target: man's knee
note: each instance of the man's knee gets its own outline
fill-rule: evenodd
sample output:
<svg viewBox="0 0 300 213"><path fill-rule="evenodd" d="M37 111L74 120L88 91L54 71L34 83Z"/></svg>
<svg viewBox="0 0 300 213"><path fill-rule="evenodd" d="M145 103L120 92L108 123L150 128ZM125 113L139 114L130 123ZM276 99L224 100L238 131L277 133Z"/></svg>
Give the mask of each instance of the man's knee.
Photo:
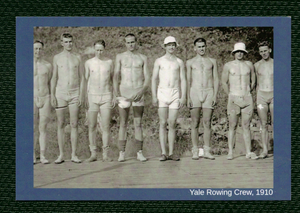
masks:
<svg viewBox="0 0 300 213"><path fill-rule="evenodd" d="M57 124L58 128L63 128L65 125L65 121L63 120L57 120Z"/></svg>
<svg viewBox="0 0 300 213"><path fill-rule="evenodd" d="M70 124L71 128L77 128L78 124L78 122L76 121L71 121Z"/></svg>
<svg viewBox="0 0 300 213"><path fill-rule="evenodd" d="M120 128L126 129L127 127L127 122L125 120L121 120L123 121L120 121Z"/></svg>
<svg viewBox="0 0 300 213"><path fill-rule="evenodd" d="M267 121L261 121L261 126L262 130L268 129L267 128Z"/></svg>
<svg viewBox="0 0 300 213"><path fill-rule="evenodd" d="M160 127L162 128L166 128L167 126L167 120L161 119L160 120Z"/></svg>
<svg viewBox="0 0 300 213"><path fill-rule="evenodd" d="M91 131L95 131L96 129L97 123L95 123L89 122L89 128Z"/></svg>
<svg viewBox="0 0 300 213"><path fill-rule="evenodd" d="M230 129L234 129L234 131L237 127L237 121L235 120L231 120L230 118L229 123L229 127Z"/></svg>
<svg viewBox="0 0 300 213"><path fill-rule="evenodd" d="M211 128L211 120L208 118L204 118L203 120L203 124L204 128L209 129Z"/></svg>
<svg viewBox="0 0 300 213"><path fill-rule="evenodd" d="M194 129L198 129L199 127L199 121L192 121L191 124L191 128Z"/></svg>
<svg viewBox="0 0 300 213"><path fill-rule="evenodd" d="M109 132L110 128L110 123L102 123L101 127L104 132Z"/></svg>
<svg viewBox="0 0 300 213"><path fill-rule="evenodd" d="M175 129L176 127L176 120L170 119L168 120L169 128L171 129Z"/></svg>
<svg viewBox="0 0 300 213"><path fill-rule="evenodd" d="M142 119L140 118L134 118L134 126L137 128L141 128L142 126Z"/></svg>
<svg viewBox="0 0 300 213"><path fill-rule="evenodd" d="M250 120L247 119L247 120L242 121L242 128L245 129L249 129L250 127Z"/></svg>

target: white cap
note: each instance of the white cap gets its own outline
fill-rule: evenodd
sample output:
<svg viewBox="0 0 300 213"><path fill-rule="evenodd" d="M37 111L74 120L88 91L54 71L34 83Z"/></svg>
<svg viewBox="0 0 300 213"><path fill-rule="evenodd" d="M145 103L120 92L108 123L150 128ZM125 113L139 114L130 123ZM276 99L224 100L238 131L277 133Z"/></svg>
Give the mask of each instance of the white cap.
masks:
<svg viewBox="0 0 300 213"><path fill-rule="evenodd" d="M240 42L236 43L234 46L234 51L233 49L232 54L237 51L242 51L246 53L249 53L246 51L246 47L244 43Z"/></svg>
<svg viewBox="0 0 300 213"><path fill-rule="evenodd" d="M176 43L176 46L179 46L175 38L176 37L170 36L169 36L165 38L164 41L164 45L168 44L169 43Z"/></svg>

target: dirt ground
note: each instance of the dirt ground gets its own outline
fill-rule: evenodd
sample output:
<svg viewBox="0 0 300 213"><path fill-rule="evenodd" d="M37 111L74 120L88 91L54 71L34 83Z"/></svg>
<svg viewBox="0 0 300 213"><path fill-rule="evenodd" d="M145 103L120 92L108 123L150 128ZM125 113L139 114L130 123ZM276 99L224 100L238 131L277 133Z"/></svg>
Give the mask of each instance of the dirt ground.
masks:
<svg viewBox="0 0 300 213"><path fill-rule="evenodd" d="M245 156L239 156L230 161L226 160L226 156L216 156L216 160L209 160L200 158L200 160L192 160L191 157L184 157L179 161L170 161L160 162L157 157L148 157L148 162L140 162L133 158L127 158L125 162L119 163L115 158L113 162L102 162L100 158L97 162L88 163L84 162L80 164L73 163L69 160L62 164L57 165L53 162L47 165L39 164L34 165L34 187L37 188L273 188L273 155L265 159L253 160L246 159Z"/></svg>

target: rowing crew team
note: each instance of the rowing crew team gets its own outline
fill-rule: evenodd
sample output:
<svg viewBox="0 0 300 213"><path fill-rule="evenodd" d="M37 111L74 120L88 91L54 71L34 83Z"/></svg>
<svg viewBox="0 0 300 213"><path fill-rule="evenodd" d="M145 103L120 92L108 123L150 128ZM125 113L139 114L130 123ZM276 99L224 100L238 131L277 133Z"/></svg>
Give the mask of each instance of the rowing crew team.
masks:
<svg viewBox="0 0 300 213"><path fill-rule="evenodd" d="M135 146L138 160L143 161L147 160L142 154L143 146L142 119L144 108L144 95L150 83L150 74L148 70L147 57L137 51L137 37L133 34L127 34L124 39L127 51L117 55L115 62L104 56L105 44L104 40L99 40L94 43L95 56L83 63L80 56L72 51L73 43L73 36L68 33L63 33L60 38L63 51L53 57L53 66L42 58L42 52L45 44L39 40L34 41L34 127L35 135L34 148L38 140L40 144L40 162L45 164L50 162L45 158L46 138L46 127L49 120L51 105L56 109L57 119L57 134L60 153L55 163L59 164L64 162L64 142L65 110L69 109L70 116L72 156L71 161L77 163L81 162L76 155L76 150L78 138L78 112L81 105L88 106L89 138L91 157L85 161L89 162L96 161L96 136L97 116L100 111L101 120L103 147L103 161L113 161L108 155L109 148L110 126L112 108L118 105L120 119L119 138L119 162L125 161L125 150L127 139L127 128L130 105L133 109L135 133ZM214 159L210 152L211 124L212 110L217 101L217 94L219 83L216 59L211 58L206 55L206 40L198 37L194 42L194 49L196 56L186 61L186 69L183 61L174 54L179 45L174 37L169 36L164 39L163 47L166 53L155 61L152 76L152 104L158 108L159 120L159 137L162 153L159 161L173 160L177 161L180 157L173 153L175 140L176 122L178 115L178 110L186 105L190 108L191 118L192 159L199 160L198 136L201 108L203 116L204 136L203 158ZM229 150L227 160L233 160L233 142L239 117L241 115L241 120L246 150L246 158L251 159L264 158L268 157L267 140L267 126L268 110L270 112L273 125L273 60L270 56L271 47L269 42L264 41L258 44L258 49L262 59L253 65L250 61L244 61L244 55L248 53L244 43L240 42L235 44L232 53L234 60L225 64L222 73L222 86L228 97L227 111L229 122L228 142ZM257 108L262 126L262 134L263 150L259 157L251 151L250 122L253 112L253 102L251 92L256 86L257 93ZM168 156L165 148L167 140L169 145L169 151ZM34 153L34 163L36 163L36 158Z"/></svg>

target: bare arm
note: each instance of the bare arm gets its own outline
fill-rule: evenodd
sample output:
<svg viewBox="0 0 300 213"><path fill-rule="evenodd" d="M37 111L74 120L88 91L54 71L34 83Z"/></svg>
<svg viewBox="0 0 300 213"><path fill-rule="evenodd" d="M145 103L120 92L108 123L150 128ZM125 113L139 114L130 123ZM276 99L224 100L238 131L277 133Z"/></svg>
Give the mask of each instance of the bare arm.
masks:
<svg viewBox="0 0 300 213"><path fill-rule="evenodd" d="M183 107L186 103L186 90L187 86L186 79L186 75L183 61L181 59L180 62L180 73L181 89L181 95L180 104L181 106L179 107Z"/></svg>
<svg viewBox="0 0 300 213"><path fill-rule="evenodd" d="M78 104L79 106L84 102L85 92L86 83L84 75L84 67L80 56L78 56L79 62L79 69L80 83L80 87L79 102Z"/></svg>
<svg viewBox="0 0 300 213"><path fill-rule="evenodd" d="M259 63L258 65L259 62L258 62L254 64L254 70L256 82L255 87L256 85L256 90L258 90L259 86L258 76L259 78L257 71L258 73L258 67Z"/></svg>
<svg viewBox="0 0 300 213"><path fill-rule="evenodd" d="M213 64L213 73L214 89L214 101L213 105L217 104L216 103L218 90L219 85L219 81L217 68L217 64L215 59L212 60Z"/></svg>
<svg viewBox="0 0 300 213"><path fill-rule="evenodd" d="M223 68L222 77L222 85L224 90L226 94L229 94L229 71L228 64L225 64Z"/></svg>
<svg viewBox="0 0 300 213"><path fill-rule="evenodd" d="M58 77L57 61L57 57L55 56L54 56L53 63L53 69L51 81L51 103L54 108L57 106L57 103L55 95L56 88Z"/></svg>
<svg viewBox="0 0 300 213"><path fill-rule="evenodd" d="M86 83L85 88L86 86L85 91L85 106L86 108L90 107L88 105L88 92L89 80L90 74L89 65L89 61L86 61L85 64L85 81Z"/></svg>
<svg viewBox="0 0 300 213"><path fill-rule="evenodd" d="M121 59L119 55L117 55L116 58L114 71L113 84L113 88L115 97L120 97L121 95L120 96L119 85L119 79L121 64Z"/></svg>
<svg viewBox="0 0 300 213"><path fill-rule="evenodd" d="M186 63L187 73L187 97L188 107L192 107L192 104L190 96L191 79L191 62L189 59Z"/></svg>
<svg viewBox="0 0 300 213"><path fill-rule="evenodd" d="M251 77L250 75L251 79L250 78L251 81L250 90L252 91L254 89L256 81L256 77L253 64L250 62L249 63L249 64L251 72Z"/></svg>
<svg viewBox="0 0 300 213"><path fill-rule="evenodd" d="M143 89L143 93L145 93L149 85L150 81L150 74L148 68L148 60L146 56L143 57L144 62L143 69L145 79L144 82Z"/></svg>
<svg viewBox="0 0 300 213"><path fill-rule="evenodd" d="M138 93L134 95L136 96L133 96L133 100L135 101L139 101L143 96L146 91L147 91L150 79L149 73L148 70L147 57L143 55L141 55L141 57L144 62L143 66L144 80L143 88L138 92L136 92Z"/></svg>
<svg viewBox="0 0 300 213"><path fill-rule="evenodd" d="M152 88L151 86L152 93L153 105L156 106L157 106L158 102L157 97L157 83L159 71L159 64L158 59L157 59L154 64L154 66L152 76Z"/></svg>
<svg viewBox="0 0 300 213"><path fill-rule="evenodd" d="M51 64L47 62L47 66L46 64L48 71L48 88L50 91L51 94L51 84L52 72L52 68Z"/></svg>

